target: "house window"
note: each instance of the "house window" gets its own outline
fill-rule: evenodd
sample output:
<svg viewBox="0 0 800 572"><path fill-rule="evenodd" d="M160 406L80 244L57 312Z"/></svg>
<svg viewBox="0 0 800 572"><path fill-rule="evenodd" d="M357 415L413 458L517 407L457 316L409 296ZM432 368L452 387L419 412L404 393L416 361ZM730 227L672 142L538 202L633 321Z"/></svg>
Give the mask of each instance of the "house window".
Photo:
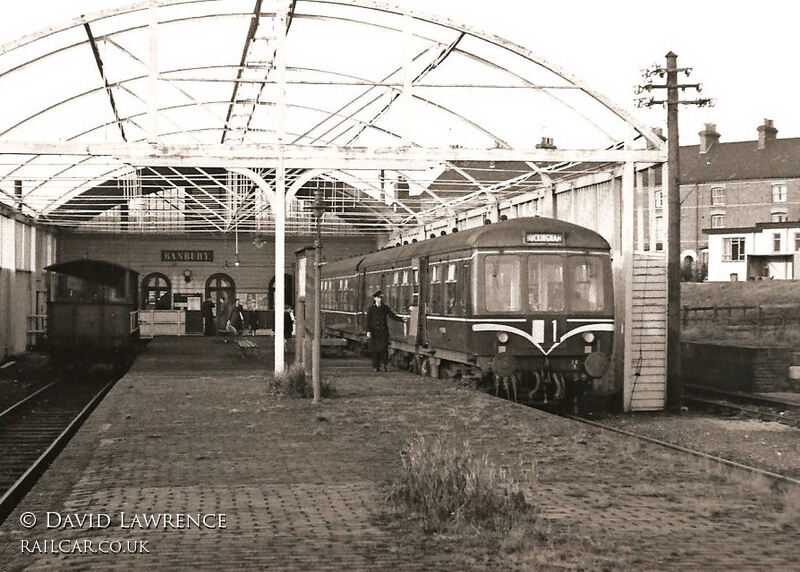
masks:
<svg viewBox="0 0 800 572"><path fill-rule="evenodd" d="M800 251L800 231L799 233L795 233L795 251Z"/></svg>
<svg viewBox="0 0 800 572"><path fill-rule="evenodd" d="M780 233L774 233L773 236L773 252L780 252L781 250L781 237Z"/></svg>
<svg viewBox="0 0 800 572"><path fill-rule="evenodd" d="M741 261L745 260L745 237L742 237L723 238L723 261Z"/></svg>
<svg viewBox="0 0 800 572"><path fill-rule="evenodd" d="M653 196L654 204L654 208L658 209L663 208L663 191L658 190L660 191L655 191Z"/></svg>
<svg viewBox="0 0 800 572"><path fill-rule="evenodd" d="M721 206L725 205L725 189L720 187L716 187L711 189L711 202L712 206Z"/></svg>
<svg viewBox="0 0 800 572"><path fill-rule="evenodd" d="M723 228L725 225L725 215L720 214L711 215L711 228Z"/></svg>
<svg viewBox="0 0 800 572"><path fill-rule="evenodd" d="M664 235L664 230L663 217L654 217L654 237L657 242L662 242Z"/></svg>
<svg viewBox="0 0 800 572"><path fill-rule="evenodd" d="M772 213L771 217L771 221L774 222L784 222L788 221L788 215L785 213Z"/></svg>
<svg viewBox="0 0 800 572"><path fill-rule="evenodd" d="M772 185L772 203L787 202L787 185L784 183L777 183Z"/></svg>

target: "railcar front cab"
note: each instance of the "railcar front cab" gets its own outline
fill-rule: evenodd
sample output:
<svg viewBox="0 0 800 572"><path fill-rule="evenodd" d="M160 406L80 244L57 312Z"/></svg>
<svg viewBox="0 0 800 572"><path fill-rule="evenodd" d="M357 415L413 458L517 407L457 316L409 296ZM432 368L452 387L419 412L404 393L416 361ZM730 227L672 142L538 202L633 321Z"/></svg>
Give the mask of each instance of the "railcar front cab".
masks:
<svg viewBox="0 0 800 572"><path fill-rule="evenodd" d="M609 250L566 247L563 232L527 233L521 247L476 250L476 260L473 336L474 350L482 369L501 377L513 377L522 398L533 403L545 404L576 400L590 387L592 380L602 377L607 371L613 343L613 295Z"/></svg>

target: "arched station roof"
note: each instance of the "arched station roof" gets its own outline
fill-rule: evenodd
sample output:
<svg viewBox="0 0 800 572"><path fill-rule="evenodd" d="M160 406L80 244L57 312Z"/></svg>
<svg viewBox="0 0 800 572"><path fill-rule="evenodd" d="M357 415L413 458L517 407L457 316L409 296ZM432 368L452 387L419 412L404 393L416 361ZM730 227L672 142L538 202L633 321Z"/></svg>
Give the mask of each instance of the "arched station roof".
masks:
<svg viewBox="0 0 800 572"><path fill-rule="evenodd" d="M622 141L637 141L626 150L664 149L660 139L624 110L551 61L509 41L439 16L414 12L368 0L158 0L89 14L0 45L0 200L50 225L118 231L270 231L270 205L253 183L230 169L246 167L273 182L279 154L296 204L289 208L288 232L307 230L311 219L304 207L315 188L323 188L328 209L326 228L332 232L382 232L420 223L458 208L457 196L505 195L529 191L579 173L605 169L621 159Z"/></svg>

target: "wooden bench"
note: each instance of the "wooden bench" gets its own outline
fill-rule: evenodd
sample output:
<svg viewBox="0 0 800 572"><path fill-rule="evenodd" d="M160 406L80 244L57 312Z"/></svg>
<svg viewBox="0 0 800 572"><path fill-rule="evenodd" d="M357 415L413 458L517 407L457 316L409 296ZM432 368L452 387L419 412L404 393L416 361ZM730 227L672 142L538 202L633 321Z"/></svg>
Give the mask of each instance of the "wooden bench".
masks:
<svg viewBox="0 0 800 572"><path fill-rule="evenodd" d="M259 350L258 345L254 342L250 340L242 338L236 339L236 344L241 352L243 357L247 355L248 352L254 352Z"/></svg>

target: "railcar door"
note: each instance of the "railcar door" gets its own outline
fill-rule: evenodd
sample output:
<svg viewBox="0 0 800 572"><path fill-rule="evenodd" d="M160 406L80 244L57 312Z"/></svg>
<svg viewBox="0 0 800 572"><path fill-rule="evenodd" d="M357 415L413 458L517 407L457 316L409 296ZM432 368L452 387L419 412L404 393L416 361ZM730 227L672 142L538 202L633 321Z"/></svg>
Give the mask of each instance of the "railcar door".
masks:
<svg viewBox="0 0 800 572"><path fill-rule="evenodd" d="M366 309L368 308L367 301L367 277L365 268L358 271L356 294L356 304L354 310L356 313L356 325L358 334L366 331Z"/></svg>
<svg viewBox="0 0 800 572"><path fill-rule="evenodd" d="M420 257L412 259L413 291L412 297L411 316L409 334L416 331L415 345L426 345L428 342L427 327L428 261L428 257Z"/></svg>

